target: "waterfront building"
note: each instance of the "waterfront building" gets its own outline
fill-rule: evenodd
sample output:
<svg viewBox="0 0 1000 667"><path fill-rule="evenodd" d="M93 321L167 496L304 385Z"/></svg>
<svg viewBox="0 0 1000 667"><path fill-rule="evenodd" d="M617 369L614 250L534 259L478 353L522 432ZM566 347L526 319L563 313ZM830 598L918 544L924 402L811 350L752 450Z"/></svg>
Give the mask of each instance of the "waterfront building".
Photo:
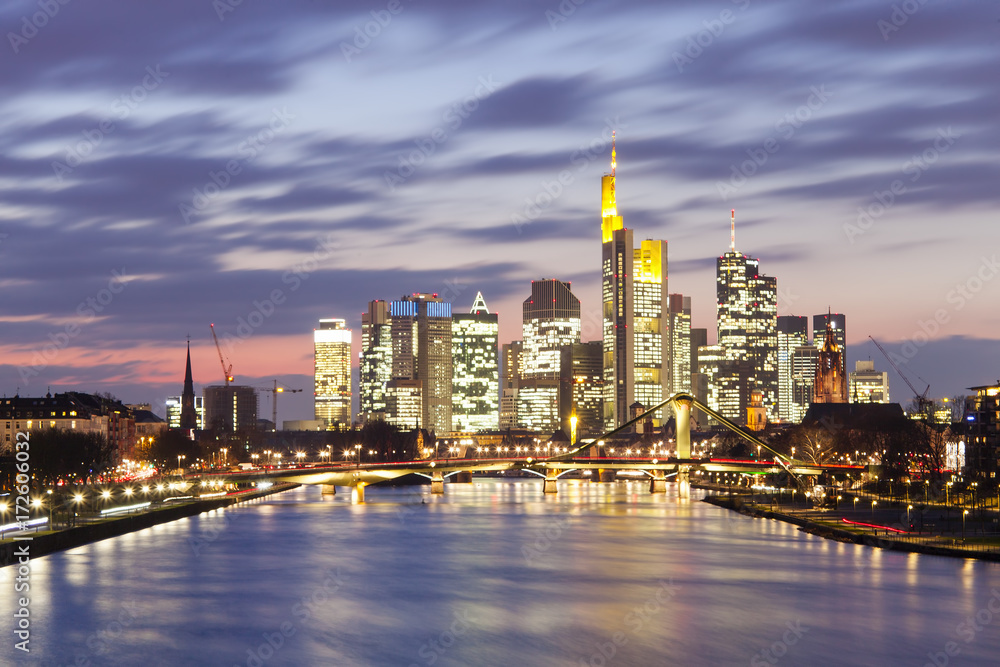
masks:
<svg viewBox="0 0 1000 667"><path fill-rule="evenodd" d="M965 457L965 472L969 478L992 486L997 484L997 474L1000 469L1000 381L996 384L969 388L976 394L968 401L965 419L966 436Z"/></svg>
<svg viewBox="0 0 1000 667"><path fill-rule="evenodd" d="M470 313L457 313L452 315L452 352L453 364L452 387L452 426L455 431L472 432L483 430L497 430L499 426L499 399L500 387L498 337L498 313L489 313L481 292L478 292Z"/></svg>
<svg viewBox="0 0 1000 667"><path fill-rule="evenodd" d="M855 370L849 374L849 395L851 403L890 403L888 373L884 371L876 371L872 360L857 360Z"/></svg>
<svg viewBox="0 0 1000 667"><path fill-rule="evenodd" d="M323 420L327 429L346 429L351 427L352 392L351 361L352 330L348 329L344 319L320 319L318 328L314 330L314 419Z"/></svg>

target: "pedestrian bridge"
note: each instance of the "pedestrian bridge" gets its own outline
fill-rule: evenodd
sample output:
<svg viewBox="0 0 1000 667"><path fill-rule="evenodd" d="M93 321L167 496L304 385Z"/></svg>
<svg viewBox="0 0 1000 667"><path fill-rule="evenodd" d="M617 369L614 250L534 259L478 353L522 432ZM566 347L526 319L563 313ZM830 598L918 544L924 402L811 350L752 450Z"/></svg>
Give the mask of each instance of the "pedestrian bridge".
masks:
<svg viewBox="0 0 1000 667"><path fill-rule="evenodd" d="M521 471L544 478L543 489L544 493L555 493L557 479L570 471L581 470L613 471L624 470L640 470L649 477L651 493L665 493L667 477L674 477L682 494L689 492L690 474L695 471L714 472L772 473L787 472L795 479L828 471L862 470L862 466L821 465L795 460L770 448L766 443L701 403L689 393L679 393L608 433L581 443L564 453L548 457L458 458L430 458L411 461L379 463L332 463L325 465L280 469L188 475L187 480L194 482L223 481L227 483L275 481L322 485L325 492L335 493L335 486L351 487L357 502L364 502L364 488L369 484L390 480L410 474L421 475L431 480L432 493L443 493L445 478L464 472L500 471ZM631 456L609 457L594 454L597 443L626 430L649 414L664 408L671 403L676 414L677 432L676 456L665 458ZM770 460L692 458L690 438L690 411L693 406L703 411L748 442L773 455Z"/></svg>

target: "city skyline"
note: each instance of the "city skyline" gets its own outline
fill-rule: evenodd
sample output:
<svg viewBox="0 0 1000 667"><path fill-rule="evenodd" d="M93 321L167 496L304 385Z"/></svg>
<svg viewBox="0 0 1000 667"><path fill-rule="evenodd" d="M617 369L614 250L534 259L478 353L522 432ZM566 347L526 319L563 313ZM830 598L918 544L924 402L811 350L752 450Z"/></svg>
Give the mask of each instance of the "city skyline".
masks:
<svg viewBox="0 0 1000 667"><path fill-rule="evenodd" d="M999 91L984 44L994 44L998 22L981 7L922 7L902 25L891 24L891 9L855 3L837 7L761 6L743 1L719 7L586 4L554 20L541 6L515 3L486 10L407 5L362 49L352 42L372 19L372 6L276 9L245 4L219 18L211 5L198 6L192 31L172 32L194 7L118 8L114 17L68 5L23 43L8 41L3 59L5 185L0 188L0 246L10 287L4 307L0 388L7 396L98 390L157 406L182 392L185 336L191 334L194 383L199 389L222 380L207 324L214 322L239 384L312 386L312 331L319 318L344 318L355 332L368 299L430 290L464 311L480 290L499 316L501 344L518 338L520 301L530 280L550 277L570 282L581 301L584 342L600 339L600 292L595 215L597 185L610 160L610 133L618 131L619 213L638 236L670 243L670 292L692 297L692 328L706 328L715 343L714 265L727 246L730 208L736 208L739 248L778 278L778 314L811 317L828 309L850 316L847 367L870 356L878 370L891 370L867 339L869 334L908 361L906 372L926 379L932 396L948 396L998 379L997 298L989 209L997 174L992 114ZM311 395L283 396L278 419L310 418ZM0 9L0 25L19 35L24 6ZM908 402L906 386L890 371L892 399ZM351 106L335 104L334 88L358 91ZM850 51L864 54L865 70L842 56ZM941 52L959 31L966 47ZM576 44L601 39L600 55ZM655 36L659 52L640 51ZM437 35L433 49L420 34Z"/></svg>

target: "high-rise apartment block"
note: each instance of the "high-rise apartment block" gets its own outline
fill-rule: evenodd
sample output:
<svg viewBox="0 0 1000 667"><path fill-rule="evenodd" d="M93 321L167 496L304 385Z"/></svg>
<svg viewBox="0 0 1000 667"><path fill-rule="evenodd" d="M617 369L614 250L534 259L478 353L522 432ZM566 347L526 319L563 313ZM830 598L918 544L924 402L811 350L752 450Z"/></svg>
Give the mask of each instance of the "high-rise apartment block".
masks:
<svg viewBox="0 0 1000 667"><path fill-rule="evenodd" d="M352 392L351 357L352 331L346 327L346 321L342 319L320 319L318 328L314 329L314 419L323 421L328 429L344 429L351 427Z"/></svg>

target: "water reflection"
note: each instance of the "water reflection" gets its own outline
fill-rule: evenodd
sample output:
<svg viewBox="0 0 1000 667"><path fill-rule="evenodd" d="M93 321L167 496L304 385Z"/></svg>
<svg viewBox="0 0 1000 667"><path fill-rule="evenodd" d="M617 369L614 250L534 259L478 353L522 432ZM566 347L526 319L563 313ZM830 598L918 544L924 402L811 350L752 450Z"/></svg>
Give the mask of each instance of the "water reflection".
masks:
<svg viewBox="0 0 1000 667"><path fill-rule="evenodd" d="M540 480L447 484L445 496L431 496L429 487L367 488L365 505L352 504L349 493L323 497L318 488L301 488L254 504L216 511L32 561L32 652L26 664L68 664L84 659L95 665L518 664L742 664L779 657L781 664L921 664L955 638L957 625L988 603L989 591L1000 584L1000 568L993 564L882 551L805 535L789 524L741 516L700 502L697 489L690 501L678 501L673 483L666 494L650 495L645 480L610 485L561 479L557 495L542 495ZM1000 632L980 632L960 646L967 663L992 660L1000 649ZM0 663L23 660L8 643L0 647ZM0 596L0 615L10 619L14 596ZM13 591L14 569L2 569L0 584Z"/></svg>

